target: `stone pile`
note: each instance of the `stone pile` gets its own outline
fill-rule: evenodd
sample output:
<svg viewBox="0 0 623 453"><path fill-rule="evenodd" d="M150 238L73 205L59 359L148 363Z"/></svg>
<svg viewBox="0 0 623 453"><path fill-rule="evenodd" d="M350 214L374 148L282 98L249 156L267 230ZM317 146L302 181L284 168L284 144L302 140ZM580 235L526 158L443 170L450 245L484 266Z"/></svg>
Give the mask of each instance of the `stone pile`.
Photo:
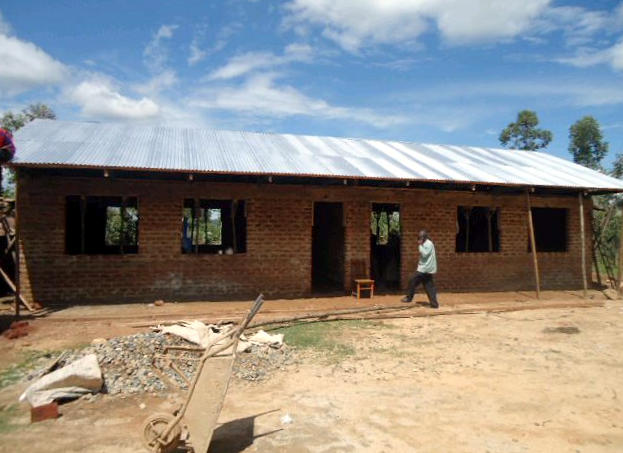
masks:
<svg viewBox="0 0 623 453"><path fill-rule="evenodd" d="M152 393L187 388L186 384L167 364L165 359L161 358L166 346L181 346L196 347L196 345L176 336L153 332L148 332L122 337L118 337L107 340L99 340L86 348L70 351L64 355L58 366L62 367L90 353L96 353L104 378L103 392L111 394L133 394L147 392ZM283 368L294 361L292 350L284 344L279 348L274 348L267 345L251 345L248 352L240 352L234 366L234 376L247 381L256 381L264 379L273 371ZM195 373L200 352L170 351L168 357L173 354L181 359L174 362L190 381Z"/></svg>

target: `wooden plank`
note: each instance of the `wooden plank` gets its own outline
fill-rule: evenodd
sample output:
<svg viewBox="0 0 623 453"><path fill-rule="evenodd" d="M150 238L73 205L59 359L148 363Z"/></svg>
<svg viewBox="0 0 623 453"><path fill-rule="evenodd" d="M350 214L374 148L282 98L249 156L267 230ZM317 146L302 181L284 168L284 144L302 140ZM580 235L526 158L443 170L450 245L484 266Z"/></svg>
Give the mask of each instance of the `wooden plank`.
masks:
<svg viewBox="0 0 623 453"><path fill-rule="evenodd" d="M533 262L534 271L535 275L536 291L536 298L540 300L540 281L538 261L537 254L534 231L533 220L532 216L530 195L529 191L526 191L527 212L529 232Z"/></svg>
<svg viewBox="0 0 623 453"><path fill-rule="evenodd" d="M28 302L19 294L15 285L6 273L0 268L0 274L3 278L12 291L16 294L17 298L24 304L29 311L35 311L33 306ZM17 305L16 310L16 315L19 316L19 304L15 304Z"/></svg>
<svg viewBox="0 0 623 453"><path fill-rule="evenodd" d="M581 247L581 264L583 284L583 292L584 298L587 298L587 287L586 264L586 241L585 230L584 207L584 195L581 191L578 194L579 205L580 225Z"/></svg>
<svg viewBox="0 0 623 453"><path fill-rule="evenodd" d="M592 256L594 267L596 272L597 282L600 288L601 288L602 284L601 274L599 268L599 264L597 258L596 248L596 244L594 240L592 242Z"/></svg>

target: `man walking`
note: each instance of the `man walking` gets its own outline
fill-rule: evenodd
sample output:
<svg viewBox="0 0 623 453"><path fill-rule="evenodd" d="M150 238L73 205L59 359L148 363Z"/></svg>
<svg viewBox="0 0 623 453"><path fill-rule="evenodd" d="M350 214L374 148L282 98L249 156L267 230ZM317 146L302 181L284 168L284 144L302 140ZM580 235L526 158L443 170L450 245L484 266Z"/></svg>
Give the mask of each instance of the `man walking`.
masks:
<svg viewBox="0 0 623 453"><path fill-rule="evenodd" d="M419 284L423 284L428 296L430 304L432 308L439 308L436 293L436 289L434 285L434 275L437 271L437 264L435 248L433 243L424 229L419 234L418 242L419 246L419 260L417 270L413 277L409 280L408 293L401 301L407 303L412 302L416 288Z"/></svg>

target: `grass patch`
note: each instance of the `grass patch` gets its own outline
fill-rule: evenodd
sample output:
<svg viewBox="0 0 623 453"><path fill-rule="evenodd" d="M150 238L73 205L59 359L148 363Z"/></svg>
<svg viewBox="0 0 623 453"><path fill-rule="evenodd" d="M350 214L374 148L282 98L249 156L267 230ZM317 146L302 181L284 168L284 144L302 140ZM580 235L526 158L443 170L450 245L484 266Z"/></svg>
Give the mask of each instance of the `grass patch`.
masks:
<svg viewBox="0 0 623 453"><path fill-rule="evenodd" d="M356 355L356 348L352 345L339 340L345 330L350 329L370 329L389 328L394 327L374 321L360 320L342 320L340 321L335 321L304 323L286 327L275 328L274 332L283 333L286 344L298 348L312 350L327 354L327 358L338 359Z"/></svg>
<svg viewBox="0 0 623 453"><path fill-rule="evenodd" d="M17 415L17 407L16 403L4 408L4 409L0 410L0 434L5 433L17 428L17 425L13 424L12 421Z"/></svg>
<svg viewBox="0 0 623 453"><path fill-rule="evenodd" d="M25 357L21 362L11 365L0 372L0 389L2 389L18 382L31 371L41 365L39 362L43 359L50 359L55 356L56 352L48 351L29 351L25 353Z"/></svg>

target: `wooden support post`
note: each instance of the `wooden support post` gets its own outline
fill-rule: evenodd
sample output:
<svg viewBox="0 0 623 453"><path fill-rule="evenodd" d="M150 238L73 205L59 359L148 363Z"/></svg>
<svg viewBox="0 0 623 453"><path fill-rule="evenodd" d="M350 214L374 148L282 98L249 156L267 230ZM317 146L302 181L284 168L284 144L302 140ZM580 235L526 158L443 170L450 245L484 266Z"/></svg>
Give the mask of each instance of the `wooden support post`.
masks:
<svg viewBox="0 0 623 453"><path fill-rule="evenodd" d="M584 196L582 192L578 192L579 208L580 221L581 251L581 257L582 261L581 266L582 271L583 287L583 294L584 298L587 298L587 286L586 263L586 242L585 229L584 208L583 199L584 201Z"/></svg>
<svg viewBox="0 0 623 453"><path fill-rule="evenodd" d="M595 270L597 279L597 282L600 288L602 287L602 281L600 272L599 267L599 263L597 258L596 247L596 243L594 239L592 242L592 257Z"/></svg>
<svg viewBox="0 0 623 453"><path fill-rule="evenodd" d="M16 320L19 320L20 314L20 301L24 299L21 295L20 274L20 253L19 232L20 232L18 211L19 181L19 169L15 168L15 203L14 208L15 234L14 238L15 240L14 253L15 251L14 260L14 268L15 286L14 290L15 298L15 316ZM26 302L26 307L30 308L27 303Z"/></svg>
<svg viewBox="0 0 623 453"><path fill-rule="evenodd" d="M19 306L20 301L29 311L34 311L34 307L24 299L21 295L17 286L13 283L8 275L0 268L0 276L14 293L15 294L16 312L16 317L19 317L20 313Z"/></svg>
<svg viewBox="0 0 623 453"><path fill-rule="evenodd" d="M527 211L527 216L531 249L533 260L533 264L535 276L536 290L536 298L540 300L540 280L538 262L534 231L533 220L532 216L530 195L529 191L526 191Z"/></svg>

